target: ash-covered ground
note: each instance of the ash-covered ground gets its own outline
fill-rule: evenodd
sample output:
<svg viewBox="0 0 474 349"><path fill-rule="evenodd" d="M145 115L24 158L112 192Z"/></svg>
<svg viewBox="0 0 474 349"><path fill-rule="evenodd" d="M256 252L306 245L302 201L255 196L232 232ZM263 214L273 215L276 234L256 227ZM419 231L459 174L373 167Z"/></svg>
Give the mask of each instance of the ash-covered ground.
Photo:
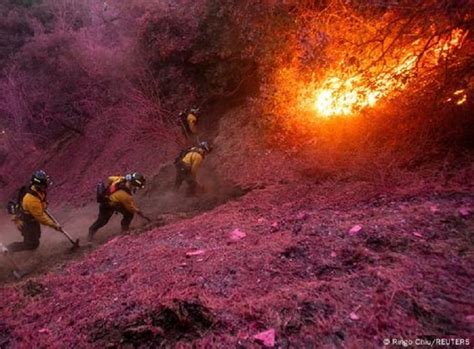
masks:
<svg viewBox="0 0 474 349"><path fill-rule="evenodd" d="M367 182L349 181L325 181L319 183L309 180L256 185L233 196L229 201L212 201L212 192L193 201L194 213L176 205L172 212L154 211L155 227L137 229L127 236L118 235L118 221L114 223L92 249L72 257L65 252L67 245L47 244L57 260L45 263L54 271L43 275L36 273L20 282L10 280L1 287L0 345L8 347L55 346L101 347L110 346L139 347L189 347L254 347L263 341L253 336L266 331L277 347L382 347L384 339L431 340L435 338L472 338L474 308L472 303L474 261L472 251L474 224L474 191L469 178L473 168L466 168L446 182L435 178L383 189ZM164 198L149 192L142 202L149 211ZM76 232L84 222L72 220Z"/></svg>

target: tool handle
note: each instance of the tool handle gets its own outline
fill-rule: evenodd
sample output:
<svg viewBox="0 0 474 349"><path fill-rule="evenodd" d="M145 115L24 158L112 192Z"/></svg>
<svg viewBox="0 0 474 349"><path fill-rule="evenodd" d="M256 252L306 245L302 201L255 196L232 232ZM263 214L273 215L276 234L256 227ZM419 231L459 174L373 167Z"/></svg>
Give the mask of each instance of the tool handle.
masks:
<svg viewBox="0 0 474 349"><path fill-rule="evenodd" d="M138 215L142 218L148 221L148 222L152 222L152 220L148 217L143 214L144 213L139 212Z"/></svg>
<svg viewBox="0 0 474 349"><path fill-rule="evenodd" d="M58 222L54 217L54 216L51 215L49 211L45 209L44 211L46 214L55 224L60 225Z"/></svg>
<svg viewBox="0 0 474 349"><path fill-rule="evenodd" d="M189 139L190 137L185 124L181 118L180 116L180 119L179 119L184 131L186 138Z"/></svg>
<svg viewBox="0 0 474 349"><path fill-rule="evenodd" d="M65 235L70 242L74 245L76 245L77 241L74 240L70 234L69 234L61 227L59 230L61 233ZM45 212L54 222L55 223L60 226L59 222L48 212L50 211L45 210Z"/></svg>
<svg viewBox="0 0 474 349"><path fill-rule="evenodd" d="M71 241L74 241L71 235L66 232L65 230L61 228L60 231L62 233Z"/></svg>
<svg viewBox="0 0 474 349"><path fill-rule="evenodd" d="M53 222L58 226L59 226L59 229L56 229L60 232L63 233L69 237L69 234L66 233L60 223L58 222L56 218L54 218L49 211L46 210L44 211Z"/></svg>

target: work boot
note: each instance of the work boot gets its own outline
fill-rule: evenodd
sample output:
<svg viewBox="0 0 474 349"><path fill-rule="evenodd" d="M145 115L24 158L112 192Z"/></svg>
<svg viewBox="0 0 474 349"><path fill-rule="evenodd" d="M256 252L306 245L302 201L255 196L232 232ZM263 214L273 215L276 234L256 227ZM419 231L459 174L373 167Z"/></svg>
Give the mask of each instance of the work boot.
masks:
<svg viewBox="0 0 474 349"><path fill-rule="evenodd" d="M10 252L6 246L4 246L1 242L0 245L0 251L1 253L5 253L6 254Z"/></svg>

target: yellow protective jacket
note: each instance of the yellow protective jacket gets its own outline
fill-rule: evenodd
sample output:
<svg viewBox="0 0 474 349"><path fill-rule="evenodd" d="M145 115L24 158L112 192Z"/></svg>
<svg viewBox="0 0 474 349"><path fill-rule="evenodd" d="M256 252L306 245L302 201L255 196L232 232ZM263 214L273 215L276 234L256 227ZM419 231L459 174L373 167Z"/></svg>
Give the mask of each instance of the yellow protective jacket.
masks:
<svg viewBox="0 0 474 349"><path fill-rule="evenodd" d="M195 178L204 158L202 152L196 149L191 149L181 160L186 166L190 167L192 174Z"/></svg>
<svg viewBox="0 0 474 349"><path fill-rule="evenodd" d="M195 134L198 132L197 125L197 118L194 114L190 113L187 116L186 120L189 128L192 133Z"/></svg>
<svg viewBox="0 0 474 349"><path fill-rule="evenodd" d="M132 214L138 213L141 211L137 207L132 196L130 191L123 189L119 189L114 192L113 186L125 179L121 176L109 176L107 185L112 188L112 192L109 196L109 202L111 206L116 207L122 207Z"/></svg>
<svg viewBox="0 0 474 349"><path fill-rule="evenodd" d="M38 191L33 187L29 189L35 193L28 193L23 197L22 202L22 209L25 214L32 216L35 220L41 224L54 228L58 225L47 215L45 211L47 207L46 194Z"/></svg>

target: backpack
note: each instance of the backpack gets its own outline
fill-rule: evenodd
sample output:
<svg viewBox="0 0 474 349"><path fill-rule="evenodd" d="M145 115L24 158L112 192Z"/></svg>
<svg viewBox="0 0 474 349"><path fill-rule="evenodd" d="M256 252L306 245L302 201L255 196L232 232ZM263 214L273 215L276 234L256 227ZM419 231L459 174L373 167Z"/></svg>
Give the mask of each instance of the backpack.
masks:
<svg viewBox="0 0 474 349"><path fill-rule="evenodd" d="M8 214L12 215L16 215L18 213L19 209L19 204L15 201L17 200L10 200L7 204L7 210Z"/></svg>
<svg viewBox="0 0 474 349"><path fill-rule="evenodd" d="M175 159L174 162L175 166L179 165L180 164L182 159L186 156L187 153L191 151L194 147L193 146L181 150L179 154Z"/></svg>
<svg viewBox="0 0 474 349"><path fill-rule="evenodd" d="M39 197L34 191L30 190L29 186L22 186L17 190L17 194L15 198L11 200L7 203L7 208L8 214L18 216L22 211L22 202L25 195L29 193L37 197Z"/></svg>
<svg viewBox="0 0 474 349"><path fill-rule="evenodd" d="M130 194L130 190L126 187L126 180L124 179L107 187L102 181L97 183L96 188L96 199L98 203L105 203L108 201L108 197L115 192L119 190L124 190Z"/></svg>

